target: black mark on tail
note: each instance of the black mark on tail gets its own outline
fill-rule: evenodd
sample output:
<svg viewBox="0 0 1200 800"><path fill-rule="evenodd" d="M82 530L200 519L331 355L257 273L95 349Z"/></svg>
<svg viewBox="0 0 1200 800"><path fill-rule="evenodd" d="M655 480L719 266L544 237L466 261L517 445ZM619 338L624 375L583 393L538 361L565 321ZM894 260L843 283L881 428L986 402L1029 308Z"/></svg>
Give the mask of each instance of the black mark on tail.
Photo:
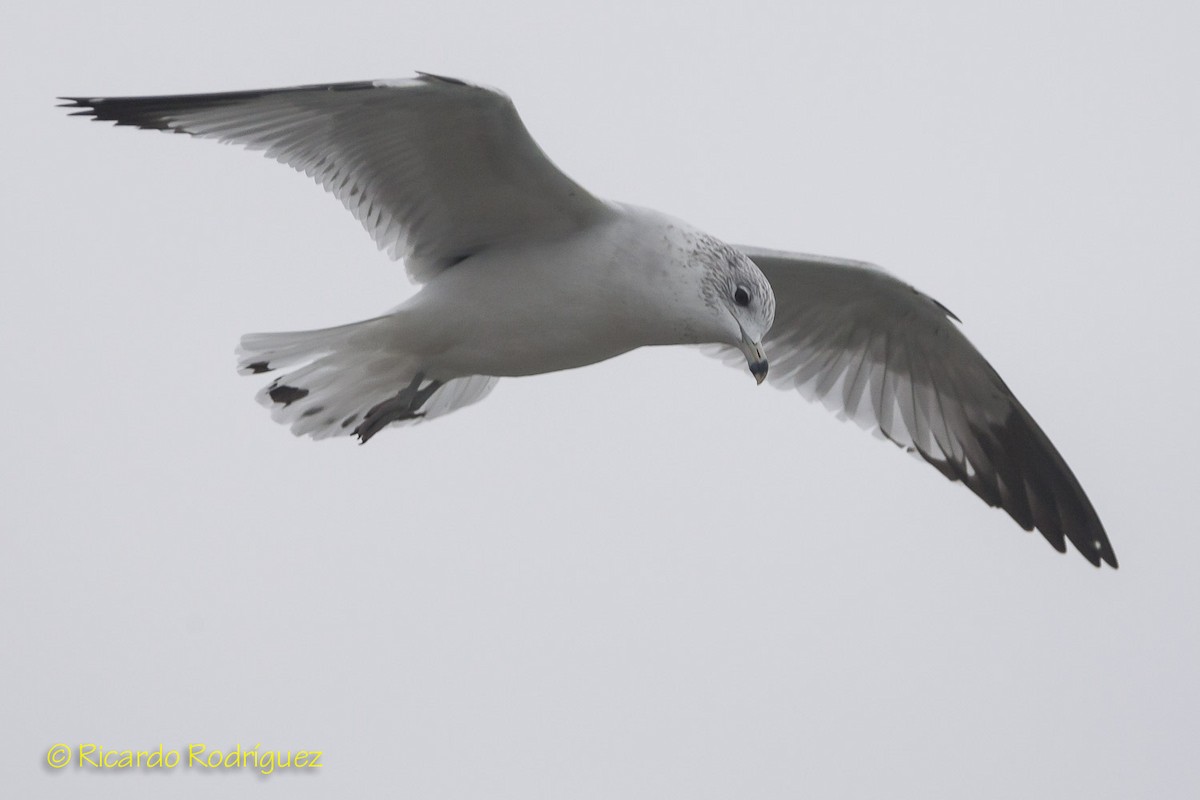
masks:
<svg viewBox="0 0 1200 800"><path fill-rule="evenodd" d="M272 401L285 407L289 406L292 403L303 398L309 394L309 390L290 386L274 386L267 392Z"/></svg>

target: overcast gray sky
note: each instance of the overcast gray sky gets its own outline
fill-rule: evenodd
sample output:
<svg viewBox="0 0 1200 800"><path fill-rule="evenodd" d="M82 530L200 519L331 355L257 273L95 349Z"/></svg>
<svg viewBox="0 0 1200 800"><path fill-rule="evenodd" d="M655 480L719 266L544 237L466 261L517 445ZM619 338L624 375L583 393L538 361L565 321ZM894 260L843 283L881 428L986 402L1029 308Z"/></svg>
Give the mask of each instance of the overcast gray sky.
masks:
<svg viewBox="0 0 1200 800"><path fill-rule="evenodd" d="M1195 491L1200 173L1195 3L604 3L28 3L5 8L0 36L5 112L0 346L4 367L0 587L0 780L18 796L556 798L1194 796L1200 789ZM502 87L554 162L595 194L663 209L730 241L874 260L944 302L1066 456L1105 522L1123 567L1115 573L1053 549L936 472L806 403L688 350L641 351L585 370L501 382L486 402L426 426L385 432L367 446L295 439L251 399L262 381L235 375L232 349L242 332L309 328L358 320L394 306L413 289L337 202L288 169L232 147L68 119L53 96L197 92L407 75L418 68ZM251 771L102 772L45 767L47 749L54 744L324 750L323 768L258 777Z"/></svg>

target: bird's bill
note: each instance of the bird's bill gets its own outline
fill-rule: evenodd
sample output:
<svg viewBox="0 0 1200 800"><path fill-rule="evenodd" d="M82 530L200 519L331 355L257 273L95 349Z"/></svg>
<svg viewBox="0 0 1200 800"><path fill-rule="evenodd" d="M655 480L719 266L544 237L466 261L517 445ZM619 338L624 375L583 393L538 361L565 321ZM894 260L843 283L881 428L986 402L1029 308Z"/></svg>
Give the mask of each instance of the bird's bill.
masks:
<svg viewBox="0 0 1200 800"><path fill-rule="evenodd" d="M747 360L749 370L760 386L768 374L768 363L761 342L753 341L744 332L739 346Z"/></svg>

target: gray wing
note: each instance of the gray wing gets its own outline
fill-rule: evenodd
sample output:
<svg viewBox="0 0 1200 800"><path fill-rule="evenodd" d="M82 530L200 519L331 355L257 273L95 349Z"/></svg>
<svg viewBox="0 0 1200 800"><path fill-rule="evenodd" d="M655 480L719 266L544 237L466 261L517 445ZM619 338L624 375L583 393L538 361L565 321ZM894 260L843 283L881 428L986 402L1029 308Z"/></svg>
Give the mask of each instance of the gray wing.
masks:
<svg viewBox="0 0 1200 800"><path fill-rule="evenodd" d="M764 343L770 367L768 380L777 387L793 389L922 457L949 479L963 482L989 505L1003 507L1026 531L1036 527L1057 550L1065 552L1067 540L1096 567L1102 561L1115 568L1118 563L1098 515L1061 455L985 359L963 335L945 306L871 265L854 261L739 247L765 274L775 293L777 308L774 324Z"/></svg>
<svg viewBox="0 0 1200 800"><path fill-rule="evenodd" d="M551 163L528 133L509 98L498 91L447 78L421 74L414 79L348 83L214 94L120 98L60 98L79 115L134 126L212 138L257 150L312 177L347 207L391 258L404 258L410 277L420 281L488 246L518 241L560 237L613 213L610 207L581 188Z"/></svg>

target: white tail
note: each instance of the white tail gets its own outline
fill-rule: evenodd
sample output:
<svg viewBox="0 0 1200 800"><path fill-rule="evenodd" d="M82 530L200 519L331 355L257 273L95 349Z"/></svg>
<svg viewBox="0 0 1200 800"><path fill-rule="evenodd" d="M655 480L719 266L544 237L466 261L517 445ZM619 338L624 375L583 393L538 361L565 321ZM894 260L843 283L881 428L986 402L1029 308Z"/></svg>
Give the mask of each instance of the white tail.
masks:
<svg viewBox="0 0 1200 800"><path fill-rule="evenodd" d="M488 394L498 378L487 376L469 376L442 382L428 379L418 358L397 349L392 316L388 315L356 323L313 331L248 334L243 336L237 351L240 374L260 374L286 367L300 367L275 379L258 393L255 399L271 410L273 419L290 427L293 433L319 439L355 434L364 442L389 424L409 424L437 417L480 400Z"/></svg>

